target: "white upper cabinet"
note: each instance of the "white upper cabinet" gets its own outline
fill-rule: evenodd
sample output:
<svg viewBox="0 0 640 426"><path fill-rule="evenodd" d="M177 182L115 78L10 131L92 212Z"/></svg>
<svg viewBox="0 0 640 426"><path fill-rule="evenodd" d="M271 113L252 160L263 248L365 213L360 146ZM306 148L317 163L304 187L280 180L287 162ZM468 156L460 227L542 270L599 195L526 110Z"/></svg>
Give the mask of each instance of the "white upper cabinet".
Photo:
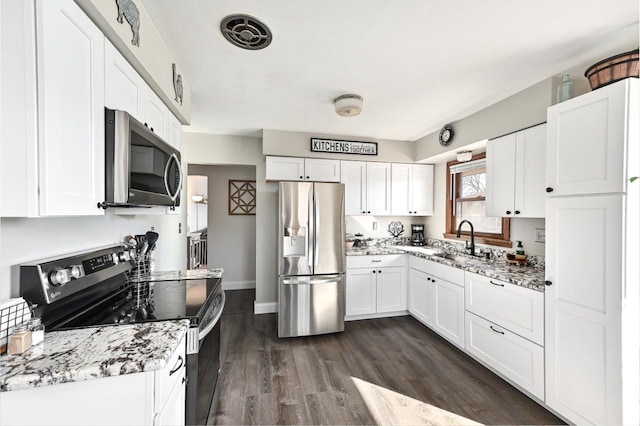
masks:
<svg viewBox="0 0 640 426"><path fill-rule="evenodd" d="M391 181L392 185L391 192L392 199L391 204L391 214L399 216L424 216L433 214L433 165L413 164L405 164L393 163L391 166L392 171L391 176Z"/></svg>
<svg viewBox="0 0 640 426"><path fill-rule="evenodd" d="M340 161L329 159L315 159L291 157L282 157L268 156L266 159L266 180L281 181L304 181L327 182L340 182Z"/></svg>
<svg viewBox="0 0 640 426"><path fill-rule="evenodd" d="M157 135L164 140L167 140L167 135L166 134L170 112L166 106L155 93L154 94L151 90L142 92L141 105L141 119L140 121Z"/></svg>
<svg viewBox="0 0 640 426"><path fill-rule="evenodd" d="M366 162L356 161L341 161L341 181L345 186L345 215L357 215L366 214L366 201L367 191L366 193L367 173Z"/></svg>
<svg viewBox="0 0 640 426"><path fill-rule="evenodd" d="M366 214L379 215L391 215L391 163L367 162L367 188L366 195L367 205Z"/></svg>
<svg viewBox="0 0 640 426"><path fill-rule="evenodd" d="M144 81L136 71L114 46L105 38L105 106L111 109L125 110L139 121L142 121L141 106L141 100L146 89Z"/></svg>
<svg viewBox="0 0 640 426"><path fill-rule="evenodd" d="M486 164L486 212L487 216L506 217L544 217L545 187L545 171L546 125L542 124L489 141L487 145Z"/></svg>
<svg viewBox="0 0 640 426"><path fill-rule="evenodd" d="M97 206L104 198L104 35L72 0L38 0L36 4L37 90L38 102L40 215L47 216L90 215L101 215L105 212Z"/></svg>
<svg viewBox="0 0 640 426"><path fill-rule="evenodd" d="M637 93L638 79L629 78L547 108L548 127L546 187L549 195L553 196L623 192L626 184L625 147L630 135L638 134L637 124L629 126L628 123L637 123L637 105L628 102L629 93L634 89Z"/></svg>
<svg viewBox="0 0 640 426"><path fill-rule="evenodd" d="M391 215L391 163L348 161L341 161L341 182L345 184L345 215Z"/></svg>

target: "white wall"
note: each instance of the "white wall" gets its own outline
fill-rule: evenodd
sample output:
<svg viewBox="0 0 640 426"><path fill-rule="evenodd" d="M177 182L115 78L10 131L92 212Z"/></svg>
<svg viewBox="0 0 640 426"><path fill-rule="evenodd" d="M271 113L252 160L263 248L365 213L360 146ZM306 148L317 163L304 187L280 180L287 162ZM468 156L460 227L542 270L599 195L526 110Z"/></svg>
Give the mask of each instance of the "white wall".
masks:
<svg viewBox="0 0 640 426"><path fill-rule="evenodd" d="M192 196L197 195L202 195L208 198L208 180L207 176L202 176L192 175L190 167L187 182L187 196L185 200L185 204L187 209L187 232L193 232L207 228L208 222L208 205L203 203L197 203L193 201Z"/></svg>
<svg viewBox="0 0 640 426"><path fill-rule="evenodd" d="M147 215L119 216L108 210L106 216L92 217L41 218L0 218L0 300L19 295L19 285L18 265L29 261L81 251L122 242L124 235L143 234L153 226L160 236L157 243L156 256L156 270L186 269L187 264L185 228L182 224L183 232L179 233L179 226L183 221L183 215Z"/></svg>
<svg viewBox="0 0 640 426"><path fill-rule="evenodd" d="M404 216L376 216L368 215L366 216L346 216L346 232L352 234L361 233L366 238L391 238L392 236L388 231L389 224L393 221L399 221L404 227L404 232L399 236L404 237L411 237L411 224L426 224L426 217ZM374 231L374 223L377 228Z"/></svg>
<svg viewBox="0 0 640 426"><path fill-rule="evenodd" d="M264 303L269 304L277 301L277 259L276 255L277 195L277 184L265 182L265 163L262 151L262 141L258 138L194 133L184 132L182 143L182 160L187 163L206 165L246 165L255 166L257 187L256 216L256 304Z"/></svg>
<svg viewBox="0 0 640 426"><path fill-rule="evenodd" d="M224 271L223 285L225 289L250 288L255 288L256 274L256 215L228 215L228 180L255 180L256 166L222 166L200 165L190 164L188 172L207 177L209 183L207 196L210 201L207 205L208 215L208 267L222 267Z"/></svg>

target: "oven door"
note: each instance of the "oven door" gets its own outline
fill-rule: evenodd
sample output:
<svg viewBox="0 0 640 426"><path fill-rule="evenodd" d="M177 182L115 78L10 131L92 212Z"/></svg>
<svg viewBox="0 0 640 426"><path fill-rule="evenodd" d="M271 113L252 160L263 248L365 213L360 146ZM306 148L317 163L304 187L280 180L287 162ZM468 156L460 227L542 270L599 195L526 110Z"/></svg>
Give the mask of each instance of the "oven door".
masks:
<svg viewBox="0 0 640 426"><path fill-rule="evenodd" d="M213 399L220 369L220 319L225 303L225 295L220 286L219 293L215 295L211 304L207 309L204 315L198 331L199 344L197 353L187 355L187 374L188 378L186 402L186 425L203 425L207 422L213 403Z"/></svg>

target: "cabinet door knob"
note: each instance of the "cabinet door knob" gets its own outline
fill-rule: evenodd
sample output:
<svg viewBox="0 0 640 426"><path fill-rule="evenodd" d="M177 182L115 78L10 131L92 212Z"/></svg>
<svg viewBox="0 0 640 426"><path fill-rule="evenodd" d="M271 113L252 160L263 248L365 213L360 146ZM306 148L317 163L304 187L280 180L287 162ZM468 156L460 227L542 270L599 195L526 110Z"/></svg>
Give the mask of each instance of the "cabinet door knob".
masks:
<svg viewBox="0 0 640 426"><path fill-rule="evenodd" d="M427 277L427 281L431 281L431 278L429 277Z"/></svg>
<svg viewBox="0 0 640 426"><path fill-rule="evenodd" d="M552 282L548 280L546 280L545 283L546 286L551 286L552 284Z"/></svg>
<svg viewBox="0 0 640 426"><path fill-rule="evenodd" d="M376 272L374 269L373 271L374 275Z"/></svg>
<svg viewBox="0 0 640 426"><path fill-rule="evenodd" d="M546 190L547 193L553 192L553 188L549 187L547 187Z"/></svg>
<svg viewBox="0 0 640 426"><path fill-rule="evenodd" d="M380 270L378 270L378 273L382 273L382 271Z"/></svg>
<svg viewBox="0 0 640 426"><path fill-rule="evenodd" d="M519 210L515 210L515 214L517 215L521 213L520 212Z"/></svg>
<svg viewBox="0 0 640 426"><path fill-rule="evenodd" d="M298 177L301 179L303 179L303 176Z"/></svg>
<svg viewBox="0 0 640 426"><path fill-rule="evenodd" d="M306 179L309 179L309 176L306 176Z"/></svg>
<svg viewBox="0 0 640 426"><path fill-rule="evenodd" d="M508 209L506 212L507 215L510 215L511 213L510 209L509 211Z"/></svg>
<svg viewBox="0 0 640 426"><path fill-rule="evenodd" d="M367 210L367 214L370 214L372 212L368 211Z"/></svg>
<svg viewBox="0 0 640 426"><path fill-rule="evenodd" d="M362 210L362 214L365 214L367 212L363 211Z"/></svg>

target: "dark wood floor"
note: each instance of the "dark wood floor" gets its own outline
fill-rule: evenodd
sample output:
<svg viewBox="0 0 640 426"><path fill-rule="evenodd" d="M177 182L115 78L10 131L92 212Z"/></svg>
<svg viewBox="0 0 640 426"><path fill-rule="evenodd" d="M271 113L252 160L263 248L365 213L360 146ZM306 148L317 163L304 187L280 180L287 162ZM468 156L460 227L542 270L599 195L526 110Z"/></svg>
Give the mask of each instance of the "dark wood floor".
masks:
<svg viewBox="0 0 640 426"><path fill-rule="evenodd" d="M371 320L348 322L343 333L299 338L277 339L276 314L253 315L254 290L227 291L227 303L222 319L222 369L209 424L469 424L475 422L487 424L563 424L560 420L491 372L409 316Z"/></svg>

